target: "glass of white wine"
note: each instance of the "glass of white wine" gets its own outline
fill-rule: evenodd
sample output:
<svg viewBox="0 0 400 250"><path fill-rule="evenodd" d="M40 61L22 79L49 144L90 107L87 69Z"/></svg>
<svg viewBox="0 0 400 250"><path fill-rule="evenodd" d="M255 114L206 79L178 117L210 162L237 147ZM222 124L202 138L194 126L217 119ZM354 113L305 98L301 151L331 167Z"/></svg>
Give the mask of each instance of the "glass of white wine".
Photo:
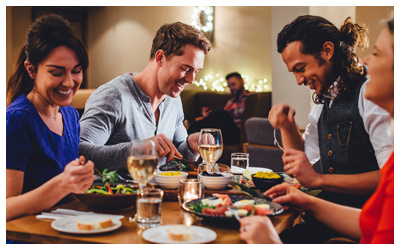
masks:
<svg viewBox="0 0 400 250"><path fill-rule="evenodd" d="M215 164L222 154L223 150L223 143L222 134L220 129L212 128L205 128L201 129L199 139L199 152L204 162L205 162L211 166L212 172L219 172L218 166L219 165Z"/></svg>
<svg viewBox="0 0 400 250"><path fill-rule="evenodd" d="M133 179L137 181L139 185L140 194L146 185L147 185L148 181L152 179L156 171L158 164L158 155L156 150L155 143L151 140L140 140L136 141L131 141L131 150L129 155L127 159L127 167L129 172Z"/></svg>

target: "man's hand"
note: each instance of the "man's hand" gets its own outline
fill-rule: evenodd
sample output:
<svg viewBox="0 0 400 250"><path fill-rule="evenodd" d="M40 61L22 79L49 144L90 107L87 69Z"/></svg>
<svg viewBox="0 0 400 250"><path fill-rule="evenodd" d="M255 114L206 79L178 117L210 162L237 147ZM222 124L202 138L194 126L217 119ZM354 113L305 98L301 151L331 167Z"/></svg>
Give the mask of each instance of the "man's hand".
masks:
<svg viewBox="0 0 400 250"><path fill-rule="evenodd" d="M282 159L284 164L284 169L288 175L292 176L298 180L302 186L309 188L317 188L319 180L321 175L316 172L310 163L305 153L301 151L295 149L287 148L283 154Z"/></svg>
<svg viewBox="0 0 400 250"><path fill-rule="evenodd" d="M279 236L274 227L269 217L265 216L251 216L242 218L239 222L241 226L240 229L240 238L250 244L265 244L282 243Z"/></svg>
<svg viewBox="0 0 400 250"><path fill-rule="evenodd" d="M158 153L158 157L163 157L167 155L168 155L167 162L171 161L174 157L175 155L181 158L183 157L178 151L174 144L168 139L166 135L162 133L148 139L154 141Z"/></svg>
<svg viewBox="0 0 400 250"><path fill-rule="evenodd" d="M280 129L288 129L292 124L296 125L294 117L296 112L295 111L292 107L288 105L283 103L279 103L279 104L274 105L271 109L268 116L268 119L272 127Z"/></svg>
<svg viewBox="0 0 400 250"><path fill-rule="evenodd" d="M198 148L199 137L200 133L198 131L197 133L193 133L188 136L188 144L189 144L188 146L190 147L191 151L197 154L199 153Z"/></svg>
<svg viewBox="0 0 400 250"><path fill-rule="evenodd" d="M209 108L211 107L206 106L202 106L202 116L204 117L208 117L208 116L212 111L213 110Z"/></svg>

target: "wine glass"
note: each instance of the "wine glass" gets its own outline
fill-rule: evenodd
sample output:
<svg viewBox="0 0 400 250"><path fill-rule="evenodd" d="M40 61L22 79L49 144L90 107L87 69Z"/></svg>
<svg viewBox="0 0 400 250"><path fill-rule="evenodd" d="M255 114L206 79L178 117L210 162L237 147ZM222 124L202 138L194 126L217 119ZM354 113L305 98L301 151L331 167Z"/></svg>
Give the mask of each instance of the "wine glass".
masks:
<svg viewBox="0 0 400 250"><path fill-rule="evenodd" d="M219 172L218 166L219 165L215 164L222 154L223 150L223 145L222 134L220 129L212 128L205 128L201 129L199 139L199 152L204 162L206 162L211 168L211 172Z"/></svg>
<svg viewBox="0 0 400 250"><path fill-rule="evenodd" d="M154 175L158 165L158 155L156 150L155 143L151 140L140 140L136 141L131 141L131 150L129 155L127 159L127 167L129 172L133 179L137 181L139 185L139 190L142 195L143 190L147 183Z"/></svg>

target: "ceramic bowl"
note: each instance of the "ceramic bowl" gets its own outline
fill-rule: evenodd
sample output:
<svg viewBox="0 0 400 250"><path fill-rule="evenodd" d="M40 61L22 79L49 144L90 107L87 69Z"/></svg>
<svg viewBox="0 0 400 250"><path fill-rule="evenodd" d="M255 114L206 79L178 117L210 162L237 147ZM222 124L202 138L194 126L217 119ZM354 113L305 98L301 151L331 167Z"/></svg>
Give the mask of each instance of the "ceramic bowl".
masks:
<svg viewBox="0 0 400 250"><path fill-rule="evenodd" d="M275 179L271 179L265 178L254 177L255 174L251 175L252 180L256 188L260 189L263 193L264 192L274 186L279 184L283 182L283 178L280 174L280 178Z"/></svg>
<svg viewBox="0 0 400 250"><path fill-rule="evenodd" d="M187 172L174 171L170 171L168 172L180 173L180 175L171 176L161 175L159 174L163 173L167 173L165 172L160 172L155 175L155 179L159 186L163 188L170 189L177 189L179 185L180 180L185 179L187 178L188 174Z"/></svg>
<svg viewBox="0 0 400 250"><path fill-rule="evenodd" d="M136 206L137 194L138 191L136 193L130 194L116 194L110 195L104 194L92 193L74 194L79 201L92 208L99 209L121 209ZM131 188L138 190L138 185L136 184L126 184ZM111 186L115 186L118 184L111 184Z"/></svg>
<svg viewBox="0 0 400 250"><path fill-rule="evenodd" d="M200 179L203 183L206 188L209 189L224 189L232 179L233 175L232 173L219 173L223 175L224 176L204 176L203 174L199 174Z"/></svg>

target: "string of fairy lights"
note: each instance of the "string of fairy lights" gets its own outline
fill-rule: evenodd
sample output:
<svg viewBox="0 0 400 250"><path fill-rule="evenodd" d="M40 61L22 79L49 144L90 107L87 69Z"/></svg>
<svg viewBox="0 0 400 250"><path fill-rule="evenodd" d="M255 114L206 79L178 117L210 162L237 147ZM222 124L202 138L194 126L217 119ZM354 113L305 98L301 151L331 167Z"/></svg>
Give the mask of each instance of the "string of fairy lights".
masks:
<svg viewBox="0 0 400 250"><path fill-rule="evenodd" d="M198 29L204 32L212 32L214 24L214 7L210 6L197 6L193 8L193 12L191 16L192 20L192 25ZM204 90L223 92L229 91L227 83L224 77L219 74L212 75L207 73L204 77L199 80L194 82L195 85L202 88ZM242 74L245 89L251 92L268 92L272 91L271 84L269 83L267 78L259 79L255 79L246 74Z"/></svg>
<svg viewBox="0 0 400 250"><path fill-rule="evenodd" d="M194 81L195 85L202 88L204 90L213 91L224 92L229 90L227 82L224 77L219 74L212 75L207 73L203 78ZM251 92L268 92L272 91L271 84L269 83L267 78L259 79L255 79L245 74L241 74L244 81L244 88Z"/></svg>

